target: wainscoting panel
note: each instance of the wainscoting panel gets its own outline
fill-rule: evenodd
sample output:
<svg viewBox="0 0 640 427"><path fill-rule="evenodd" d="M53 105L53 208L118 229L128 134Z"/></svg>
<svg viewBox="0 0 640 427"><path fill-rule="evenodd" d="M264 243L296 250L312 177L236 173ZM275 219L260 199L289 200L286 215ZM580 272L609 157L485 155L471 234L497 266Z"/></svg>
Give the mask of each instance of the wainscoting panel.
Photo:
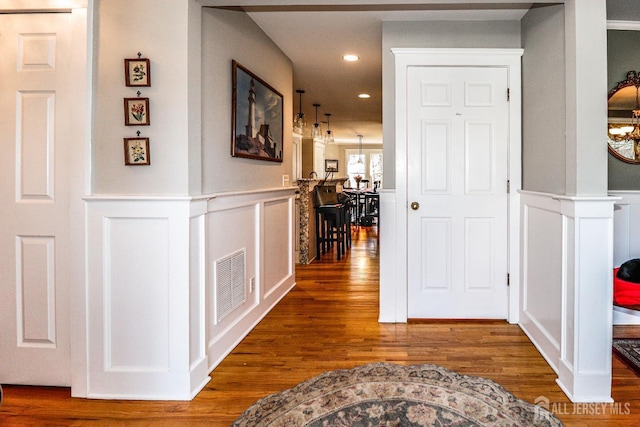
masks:
<svg viewBox="0 0 640 427"><path fill-rule="evenodd" d="M380 192L380 221L381 225L379 231L380 249L380 280L379 313L379 322L386 323L407 322L407 306L406 302L407 286L399 286L398 282L402 279L406 281L406 277L400 275L406 272L398 272L396 266L407 265L401 261L397 247L400 243L396 240L403 234L396 232L396 190L383 188Z"/></svg>
<svg viewBox="0 0 640 427"><path fill-rule="evenodd" d="M88 328L88 374L87 397L108 399L173 400L190 400L209 382L209 374L222 360L295 284L293 238L295 187L249 192L222 194L197 197L163 197L91 196L86 198L87 214L87 245L92 248L88 256L87 320ZM215 269L216 262L237 253L243 253L243 262L232 264L235 272L239 267L243 283L235 283L234 291L244 295L220 321L216 320L217 287Z"/></svg>
<svg viewBox="0 0 640 427"><path fill-rule="evenodd" d="M613 229L613 197L574 197L528 192L521 192L521 221L523 234L521 244L521 302L520 325L558 375L558 384L573 402L611 402L611 380L612 287Z"/></svg>
<svg viewBox="0 0 640 427"><path fill-rule="evenodd" d="M167 198L99 197L87 197L87 243L91 249L88 259L88 298L87 313L88 335L88 375L87 398L189 400L208 382L207 359L204 349L204 332L203 244L204 202L188 198Z"/></svg>
<svg viewBox="0 0 640 427"><path fill-rule="evenodd" d="M562 314L562 219L559 213L560 203L556 200L527 193L527 197L522 206L522 252L523 262L520 267L522 273L520 298L521 302L520 326L529 336L552 367L557 372L560 353Z"/></svg>
<svg viewBox="0 0 640 427"><path fill-rule="evenodd" d="M293 231L290 225L294 220L294 204L295 200L288 199L265 202L264 207L264 245L263 252L264 278L263 297L267 297L273 292L278 290L282 283L292 277L294 270L293 258L282 255L292 253L294 249L294 240Z"/></svg>
<svg viewBox="0 0 640 427"><path fill-rule="evenodd" d="M295 284L294 257L294 216L295 188L287 188L250 192L218 194L208 202L207 220L206 291L207 296L206 305L207 318L206 329L209 370L213 370L224 358ZM223 318L217 321L215 298L219 290L214 267L219 260L244 250L245 258L245 280L244 287L246 298L244 302L236 306Z"/></svg>
<svg viewBox="0 0 640 427"><path fill-rule="evenodd" d="M169 370L169 313L167 309L169 302L169 218L112 218L104 218L104 266L109 273L105 275L103 297L104 327L103 360L105 372L160 372Z"/></svg>
<svg viewBox="0 0 640 427"><path fill-rule="evenodd" d="M208 368L207 364L202 362L206 360L206 343L205 339L206 333L205 291L206 279L206 218L207 200L198 200L191 203L190 227L189 274L189 309L190 351L189 364L192 376L191 380L194 385L208 376L206 372ZM198 366L204 370L204 373L197 370Z"/></svg>
<svg viewBox="0 0 640 427"><path fill-rule="evenodd" d="M640 192L636 191L613 191L608 194L618 198L614 207L614 233L613 266L618 267L623 263L631 259L640 258ZM614 325L635 325L640 324L640 312L633 310L624 309L620 307L613 307L613 321Z"/></svg>
<svg viewBox="0 0 640 427"><path fill-rule="evenodd" d="M616 268L629 259L640 258L640 192L636 191L611 191L608 195L621 198L616 201L614 209L614 257L613 264Z"/></svg>

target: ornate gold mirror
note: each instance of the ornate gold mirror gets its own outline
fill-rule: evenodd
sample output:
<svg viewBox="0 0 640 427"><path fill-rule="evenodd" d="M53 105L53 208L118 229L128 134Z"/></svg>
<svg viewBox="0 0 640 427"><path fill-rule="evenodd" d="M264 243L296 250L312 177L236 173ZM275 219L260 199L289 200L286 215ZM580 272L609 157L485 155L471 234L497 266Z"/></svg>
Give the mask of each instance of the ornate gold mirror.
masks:
<svg viewBox="0 0 640 427"><path fill-rule="evenodd" d="M608 148L610 153L618 159L631 164L640 164L640 101L639 97L640 81L640 74L634 70L627 73L627 79L618 83L616 87L611 90L608 95Z"/></svg>

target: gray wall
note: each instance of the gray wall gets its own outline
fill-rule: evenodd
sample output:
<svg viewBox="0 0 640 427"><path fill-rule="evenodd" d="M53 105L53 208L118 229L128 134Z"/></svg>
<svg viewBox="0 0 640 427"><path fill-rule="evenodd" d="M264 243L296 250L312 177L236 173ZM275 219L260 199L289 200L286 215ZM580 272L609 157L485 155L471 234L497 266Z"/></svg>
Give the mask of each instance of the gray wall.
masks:
<svg viewBox="0 0 640 427"><path fill-rule="evenodd" d="M606 4L607 6L607 19L610 20L633 21L640 21L640 5L638 0L607 0Z"/></svg>
<svg viewBox="0 0 640 427"><path fill-rule="evenodd" d="M190 54L188 43L193 2L175 2L171 0L141 0L134 2L125 0L96 1L93 55L93 71L91 164L88 168L91 172L92 194L189 194L189 177L188 152L190 132L188 117L192 100L189 76ZM151 87L125 87L123 58L136 58L137 51L150 60ZM135 137L139 129L141 136L150 138L150 152L151 166L124 166L123 137ZM123 98L136 98L138 88L142 97L149 97L149 126L125 126L123 115ZM155 9L152 18L142 19L150 8ZM136 28L133 32L123 31L122 28Z"/></svg>
<svg viewBox="0 0 640 427"><path fill-rule="evenodd" d="M202 14L202 157L203 193L212 193L281 187L283 174L291 175L292 167L292 130L290 117L293 117L293 68L290 60L244 12L204 8ZM234 59L280 92L284 98L284 150L282 163L230 157L231 139L232 63Z"/></svg>
<svg viewBox="0 0 640 427"><path fill-rule="evenodd" d="M522 20L523 73L523 145L522 149L523 161L523 189L558 194L564 194L566 190L566 143L565 138L566 114L564 6L560 5L531 9Z"/></svg>
<svg viewBox="0 0 640 427"><path fill-rule="evenodd" d="M383 56L383 127L384 187L388 189L396 187L395 178L395 81L394 58L390 49L396 48L521 48L520 31L520 21L427 21L425 22L383 22L383 38L382 42Z"/></svg>
<svg viewBox="0 0 640 427"><path fill-rule="evenodd" d="M640 31L630 31L608 30L608 89L615 87L618 82L626 79L626 75L628 71L633 70L640 71ZM640 190L640 165L630 164L620 161L610 154L608 155L608 190ZM603 135L603 144L606 140L606 135Z"/></svg>

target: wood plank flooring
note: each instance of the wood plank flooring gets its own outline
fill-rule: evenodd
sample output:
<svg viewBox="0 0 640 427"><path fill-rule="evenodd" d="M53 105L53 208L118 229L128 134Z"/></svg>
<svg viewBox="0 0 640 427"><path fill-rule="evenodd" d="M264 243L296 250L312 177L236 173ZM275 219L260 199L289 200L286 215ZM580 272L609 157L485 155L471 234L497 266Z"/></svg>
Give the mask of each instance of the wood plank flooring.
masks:
<svg viewBox="0 0 640 427"><path fill-rule="evenodd" d="M324 371L351 367L375 361L387 361L402 364L435 363L464 374L481 376L495 380L518 397L530 402L541 396L546 397L566 426L640 426L640 378L613 356L613 395L616 405L572 405L555 383L556 375L517 326L501 321L428 321L405 324L378 324L378 242L375 228L362 227L354 236L353 249L338 263L329 255L308 266L297 266L297 285L212 373L212 379L203 391L191 402L106 401L71 398L69 388L5 386L5 398L0 410L0 426L44 425L59 426L102 425L117 426L185 426L194 425L227 426L246 408L259 398L291 387ZM640 336L639 327L615 328L615 336Z"/></svg>

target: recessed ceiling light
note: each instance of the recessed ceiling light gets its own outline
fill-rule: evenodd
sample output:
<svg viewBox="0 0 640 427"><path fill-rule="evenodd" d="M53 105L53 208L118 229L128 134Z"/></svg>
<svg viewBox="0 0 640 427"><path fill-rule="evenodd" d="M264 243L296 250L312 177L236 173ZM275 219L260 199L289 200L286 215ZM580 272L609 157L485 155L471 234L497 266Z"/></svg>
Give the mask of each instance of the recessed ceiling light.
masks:
<svg viewBox="0 0 640 427"><path fill-rule="evenodd" d="M359 58L357 55L351 54L347 54L342 56L343 60L350 62L353 62L359 60Z"/></svg>
<svg viewBox="0 0 640 427"><path fill-rule="evenodd" d="M366 93L362 93L358 95L359 98L366 99L370 98L370 94Z"/></svg>

